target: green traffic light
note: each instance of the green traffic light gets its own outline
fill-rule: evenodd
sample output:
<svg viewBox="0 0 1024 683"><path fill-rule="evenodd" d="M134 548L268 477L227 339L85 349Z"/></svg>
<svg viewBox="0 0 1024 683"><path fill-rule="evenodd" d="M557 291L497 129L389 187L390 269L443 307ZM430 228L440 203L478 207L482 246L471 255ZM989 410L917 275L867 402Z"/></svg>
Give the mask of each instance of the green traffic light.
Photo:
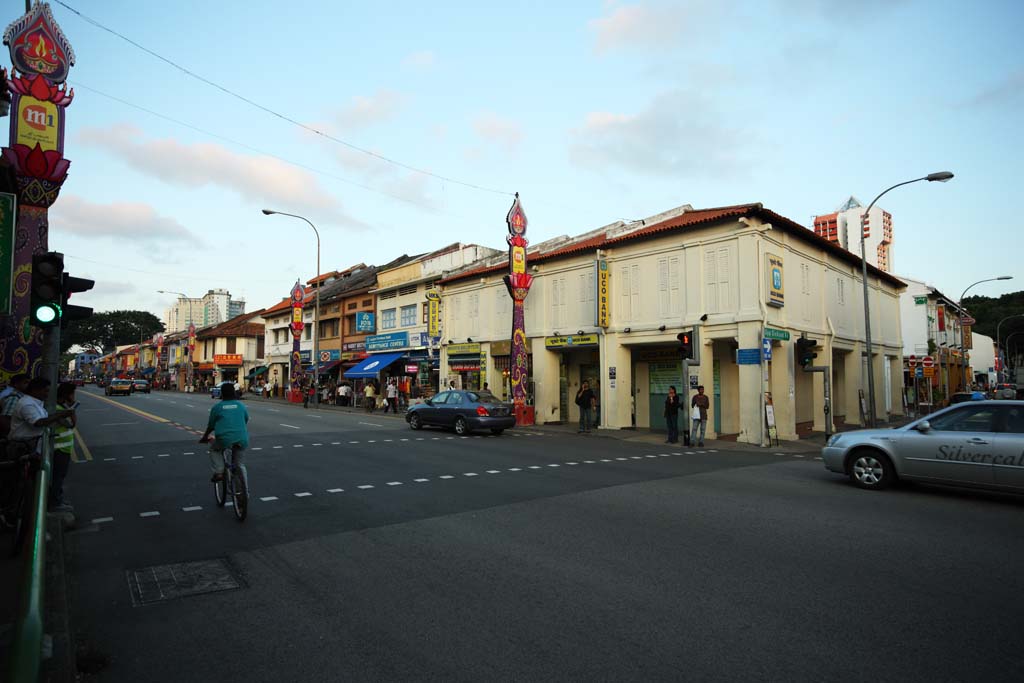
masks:
<svg viewBox="0 0 1024 683"><path fill-rule="evenodd" d="M36 308L34 316L37 321L42 324L48 324L52 323L58 319L61 313L58 306L50 304L46 304Z"/></svg>

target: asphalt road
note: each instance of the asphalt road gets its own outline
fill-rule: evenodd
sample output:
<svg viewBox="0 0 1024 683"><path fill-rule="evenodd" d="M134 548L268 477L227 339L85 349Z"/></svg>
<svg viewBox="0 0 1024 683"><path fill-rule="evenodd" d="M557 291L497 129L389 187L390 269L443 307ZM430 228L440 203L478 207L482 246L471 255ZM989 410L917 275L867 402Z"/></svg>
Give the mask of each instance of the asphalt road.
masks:
<svg viewBox="0 0 1024 683"><path fill-rule="evenodd" d="M688 449L526 429L464 439L442 431L412 431L394 416L334 413L249 399L252 447L246 456L254 497L246 523L214 505L205 447L196 443L212 402L208 397L166 393L108 399L80 389L80 429L91 459L73 466L68 486L80 527L67 536L75 628L80 638L111 658L99 681L459 680L1018 680L1024 668L1024 498L921 486L876 494L855 489L811 458L742 449ZM224 558L225 574L186 579L176 564ZM224 579L241 587L172 599L174 585L213 589Z"/></svg>

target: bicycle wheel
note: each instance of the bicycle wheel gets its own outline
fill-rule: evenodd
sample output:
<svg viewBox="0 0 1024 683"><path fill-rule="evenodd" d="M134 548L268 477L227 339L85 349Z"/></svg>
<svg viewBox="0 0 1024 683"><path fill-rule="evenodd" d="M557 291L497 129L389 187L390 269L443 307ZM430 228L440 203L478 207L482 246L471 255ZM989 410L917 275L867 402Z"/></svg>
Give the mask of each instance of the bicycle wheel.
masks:
<svg viewBox="0 0 1024 683"><path fill-rule="evenodd" d="M247 515L248 493L247 479L245 474L241 467L236 467L232 477L233 483L233 506L236 517L240 521L244 521Z"/></svg>
<svg viewBox="0 0 1024 683"><path fill-rule="evenodd" d="M226 470L224 476L221 480L213 482L216 503L218 507L224 507L227 497L227 487L229 474Z"/></svg>

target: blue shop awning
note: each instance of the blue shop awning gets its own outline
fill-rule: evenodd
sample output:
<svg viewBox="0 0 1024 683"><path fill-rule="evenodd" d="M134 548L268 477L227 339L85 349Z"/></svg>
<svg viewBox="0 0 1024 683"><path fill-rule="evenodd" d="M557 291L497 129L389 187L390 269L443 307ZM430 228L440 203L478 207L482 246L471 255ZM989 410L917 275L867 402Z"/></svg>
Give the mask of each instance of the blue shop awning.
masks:
<svg viewBox="0 0 1024 683"><path fill-rule="evenodd" d="M152 374L156 372L156 368L154 367L149 367L144 369L143 369L141 373L143 375L148 375Z"/></svg>
<svg viewBox="0 0 1024 683"><path fill-rule="evenodd" d="M404 355L403 351L395 353L390 353L373 355L365 359L355 366L344 373L345 378L374 378L384 369L391 364Z"/></svg>

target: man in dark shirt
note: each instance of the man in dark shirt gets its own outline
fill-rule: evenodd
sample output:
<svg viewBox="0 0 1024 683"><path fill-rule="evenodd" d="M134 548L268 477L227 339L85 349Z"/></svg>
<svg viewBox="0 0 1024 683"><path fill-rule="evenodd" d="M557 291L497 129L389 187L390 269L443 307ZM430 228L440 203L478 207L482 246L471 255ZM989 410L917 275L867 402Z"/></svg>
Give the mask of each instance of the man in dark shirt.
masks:
<svg viewBox="0 0 1024 683"><path fill-rule="evenodd" d="M664 412L664 416L666 420L668 435L666 443L678 443L678 412L680 408L680 401L674 386L670 386L668 395L665 401Z"/></svg>
<svg viewBox="0 0 1024 683"><path fill-rule="evenodd" d="M596 398L587 381L583 381L580 388L577 393L575 401L580 410L579 427L578 433L590 433L590 428L592 411L596 404Z"/></svg>

